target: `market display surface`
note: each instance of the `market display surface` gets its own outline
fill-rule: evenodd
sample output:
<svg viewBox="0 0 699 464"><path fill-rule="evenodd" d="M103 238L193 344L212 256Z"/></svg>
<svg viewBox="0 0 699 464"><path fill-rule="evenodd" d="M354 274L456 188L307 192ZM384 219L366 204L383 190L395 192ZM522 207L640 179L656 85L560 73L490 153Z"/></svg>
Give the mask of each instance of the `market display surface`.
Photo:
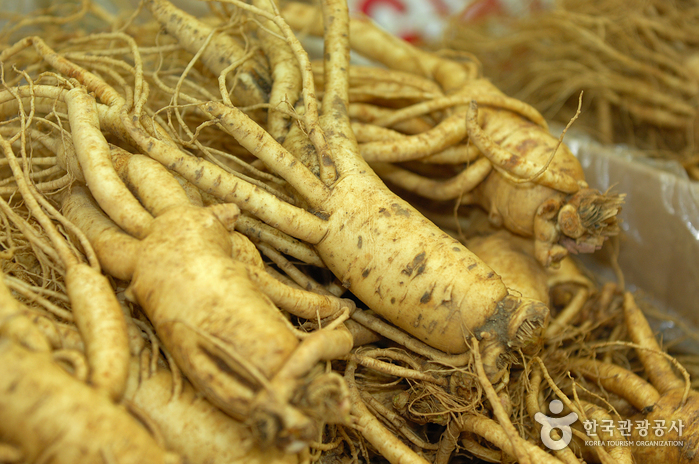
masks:
<svg viewBox="0 0 699 464"><path fill-rule="evenodd" d="M0 234L0 463L248 463L341 462L448 463L466 459L487 462L695 462L699 438L694 419L699 410L694 381L698 358L659 341L641 309L651 310L643 296L626 291L623 281L600 283L574 257L599 252L620 234L618 215L626 200L624 192L601 191L586 180L579 161L535 108L500 91L484 74L476 57L462 52L424 50L385 32L365 17L351 17L343 0L308 3L228 0L207 4L207 16L194 15L166 0L144 0L135 8L114 10L86 0L9 18L0 34L1 89ZM314 35L324 41L320 60L308 51ZM350 50L373 63L370 67L350 60Z"/></svg>

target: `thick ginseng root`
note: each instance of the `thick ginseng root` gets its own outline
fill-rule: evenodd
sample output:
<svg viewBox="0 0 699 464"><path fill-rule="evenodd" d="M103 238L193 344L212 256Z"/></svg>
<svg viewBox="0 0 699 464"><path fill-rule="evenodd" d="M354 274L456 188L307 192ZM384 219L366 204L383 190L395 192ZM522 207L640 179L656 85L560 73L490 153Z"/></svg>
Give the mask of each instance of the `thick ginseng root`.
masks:
<svg viewBox="0 0 699 464"><path fill-rule="evenodd" d="M505 230L501 230L486 236L478 236L471 239L466 242L467 247L478 256L500 276L507 287L518 292L523 296L535 299L547 304L549 299L549 289L545 269L533 258L533 241L516 236Z"/></svg>
<svg viewBox="0 0 699 464"><path fill-rule="evenodd" d="M50 462L58 464L73 464L111 462L140 464L146 463L176 464L182 462L178 456L162 449L141 425L121 407L96 390L73 378L53 361L49 353L33 353L6 339L0 339L0 363L3 367L3 374L0 378L0 437L21 449L25 462Z"/></svg>
<svg viewBox="0 0 699 464"><path fill-rule="evenodd" d="M501 369L499 357L505 347L520 348L535 342L546 318L541 316L547 312L543 303L511 296L499 276L457 240L450 237L426 219L410 205L397 197L367 172L362 179L352 176L343 177L334 187L327 208L336 211L329 219L329 232L316 248L328 266L344 285L381 316L429 345L452 355L467 351L467 339L471 333L488 340L487 347L493 352L484 358L490 377ZM401 243L407 230L411 231L411 241L416 247L397 246L387 247L385 243ZM351 206L362 202L366 198L372 198L373 207L360 210Z"/></svg>
<svg viewBox="0 0 699 464"><path fill-rule="evenodd" d="M115 245L124 245L132 253L123 258L132 262L116 268L120 271L132 270L131 284L127 292L130 298L139 303L151 321L159 337L190 380L213 404L238 420L248 420L257 439L265 445L274 444L294 453L317 437L319 423L331 420L346 421L347 397L335 374L323 374L309 380L306 375L318 361L340 357L351 349L352 337L349 331L325 329L311 333L300 343L280 312L252 281L249 273L256 267L233 259L235 242L231 235L238 209L233 205L220 205L209 208L181 205L172 207L155 218L143 242L123 236L83 193L76 192L65 202L66 213L83 228L92 242L101 245L96 251L100 259ZM334 393L317 402L317 390ZM115 237L116 241L110 244L109 237Z"/></svg>
<svg viewBox="0 0 699 464"><path fill-rule="evenodd" d="M535 237L537 260L546 266L559 262L569 253L592 252L601 247L605 239L618 233L619 229L616 216L621 208L624 196L604 193L588 188L581 165L566 145L561 143L545 129L512 112L483 107L479 113L474 105L467 119L470 139L497 166L473 192L470 199L488 211L492 222L520 235ZM517 174L517 169L520 165L528 167ZM555 155L547 164L555 149Z"/></svg>
<svg viewBox="0 0 699 464"><path fill-rule="evenodd" d="M142 356L140 360L132 359L130 375L125 397L157 425L166 446L186 458L189 464L232 464L236 463L257 464L292 464L297 462L296 456L284 453L275 448L262 449L256 442L249 428L242 422L234 420L200 396L187 380L182 380L181 390L174 394L176 378L167 370L159 368L154 372L149 372L150 356Z"/></svg>

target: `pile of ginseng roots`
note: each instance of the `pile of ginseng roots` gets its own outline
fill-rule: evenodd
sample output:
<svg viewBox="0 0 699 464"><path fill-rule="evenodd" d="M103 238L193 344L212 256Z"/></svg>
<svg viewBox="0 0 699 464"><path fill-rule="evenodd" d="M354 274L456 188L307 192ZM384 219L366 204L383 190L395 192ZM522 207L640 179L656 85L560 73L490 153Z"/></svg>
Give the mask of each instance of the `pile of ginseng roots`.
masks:
<svg viewBox="0 0 699 464"><path fill-rule="evenodd" d="M534 109L499 92L480 75L479 63L421 51L383 33L366 20L349 20L344 2L325 1L321 7L290 3L277 8L264 1L209 3L211 16L196 19L163 0L151 0L116 16L88 0L9 19L1 36L0 147L1 270L0 302L0 462L209 463L345 462L444 463L464 457L487 462L693 462L697 445L692 418L698 406L691 374L699 366L694 356L661 347L633 295L614 283L599 285L569 254L595 251L618 232L616 217L624 196L588 188L569 153ZM433 266L439 249L417 241L436 235L451 253L465 254L475 302L454 310L438 285L456 297L453 265ZM388 259L358 269L364 254L343 268L334 256L399 247ZM297 39L312 34L325 38L324 61L311 61ZM403 323L393 291L383 280L398 287L408 284L401 307L416 309L415 322ZM570 429L545 429L541 415L578 417ZM348 63L350 46L384 67L369 68ZM412 258L393 275L390 264L404 248ZM360 230L351 243L336 237L343 228ZM629 445L645 440L644 430L666 446ZM533 204L511 208L523 194ZM373 214L360 225L353 222L365 210ZM631 421L630 438L617 425ZM361 284L377 273L369 292ZM374 171L396 192L383 188ZM440 305L420 310L439 296ZM381 229L383 218L398 221Z"/></svg>

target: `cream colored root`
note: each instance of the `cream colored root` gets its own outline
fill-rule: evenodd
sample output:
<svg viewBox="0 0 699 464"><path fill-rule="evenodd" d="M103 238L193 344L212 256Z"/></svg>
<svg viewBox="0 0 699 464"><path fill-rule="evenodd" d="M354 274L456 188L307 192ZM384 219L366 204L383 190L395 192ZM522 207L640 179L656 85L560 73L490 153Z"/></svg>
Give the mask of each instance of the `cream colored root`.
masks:
<svg viewBox="0 0 699 464"><path fill-rule="evenodd" d="M265 20L258 32L262 47L270 64L272 72L272 86L269 97L270 108L268 112L267 123L267 130L277 142L282 143L288 132L288 127L291 118L283 111L278 110L282 109L293 108L298 100L302 86L302 79L300 71L297 66L293 51L289 46L286 41L280 38L281 32L272 20ZM264 0L255 0L252 4L261 9L270 11L272 3Z"/></svg>
<svg viewBox="0 0 699 464"><path fill-rule="evenodd" d="M334 164L335 161L327 140L319 121L318 103L315 94L315 86L311 63L306 52L288 24L277 11L272 14L267 11L249 5L239 0L225 0L225 2L233 4L242 9L269 20L273 21L282 33L290 47L298 63L302 79L302 97L305 110L302 119L305 131L309 139L314 146L318 157L319 175L322 184L329 185L337 179L337 171Z"/></svg>
<svg viewBox="0 0 699 464"><path fill-rule="evenodd" d="M352 131L348 113L349 101L349 79L348 75L350 54L349 39L349 16L347 3L341 0L326 0L321 3L324 28L323 38L324 42L324 91L321 103L322 113L320 121L324 136L335 155L331 155L338 176L343 176L357 167L356 158L359 152L356 139ZM325 161L321 155L318 160L322 171Z"/></svg>
<svg viewBox="0 0 699 464"><path fill-rule="evenodd" d="M214 464L292 464L297 462L297 456L283 453L274 447L263 449L254 441L249 428L228 416L199 395L189 382L185 381L180 395L173 397L172 393L174 378L173 374L160 367L151 375L144 375L140 372L138 360L134 359L131 364L131 372L125 394L125 398L133 403L149 416L161 431L164 443L167 448L179 453L193 463L198 462ZM146 365L150 363L147 356L142 361Z"/></svg>
<svg viewBox="0 0 699 464"><path fill-rule="evenodd" d="M396 111L392 109L374 105L367 103L350 103L349 110L349 114L352 121L375 125L378 120ZM431 129L435 125L423 118L412 118L398 123L389 129L395 130L403 134L413 135L422 133Z"/></svg>
<svg viewBox="0 0 699 464"><path fill-rule="evenodd" d="M520 436L511 421L502 403L489 379L486 374L484 366L481 358L479 342L477 338L473 336L472 340L474 361L478 378L482 387L485 392L494 414L506 436L514 455L521 464L527 464L531 462L531 454L524 444L528 442Z"/></svg>
<svg viewBox="0 0 699 464"><path fill-rule="evenodd" d="M397 140L405 137L405 135L396 130L368 123L355 121L353 120L351 124L352 129L359 144L361 149L362 144L379 141L392 140Z"/></svg>
<svg viewBox="0 0 699 464"><path fill-rule="evenodd" d="M74 179L70 175L66 174L60 178L55 180L37 183L33 184L33 188L40 193L52 194L61 189L71 184ZM0 196L7 198L16 193L17 189L13 185L8 187L0 187Z"/></svg>
<svg viewBox="0 0 699 464"><path fill-rule="evenodd" d="M103 210L122 228L137 238L142 238L153 218L137 201L119 178L112 163L108 144L100 129L100 123L94 98L87 94L83 88L75 88L66 93L65 100L67 104L74 148L87 183L94 197Z"/></svg>
<svg viewBox="0 0 699 464"><path fill-rule="evenodd" d="M466 242L466 246L480 258L500 276L507 287L522 295L542 302L548 306L549 300L549 287L547 283L546 271L534 257L534 245L532 241L515 235L506 230L500 230L487 235L477 235Z"/></svg>
<svg viewBox="0 0 699 464"><path fill-rule="evenodd" d="M645 317L636 304L634 297L630 292L625 292L623 305L627 328L632 341L641 348L636 350L639 357L652 384L662 394L672 389L685 387L685 382L681 380L673 370L671 364L667 358L658 353L662 351Z"/></svg>
<svg viewBox="0 0 699 464"><path fill-rule="evenodd" d="M326 295L330 293L322 286L313 279L302 272L274 248L264 243L258 243L257 248L302 288L319 294Z"/></svg>
<svg viewBox="0 0 699 464"><path fill-rule="evenodd" d="M438 95L442 93L441 89L434 81L415 74L377 67L373 67L354 65L349 68L349 78L350 92L353 88L367 86L373 86L377 84L394 84L404 88L409 88L431 94ZM316 83L320 85L324 84L324 67L322 61L312 61L312 67Z"/></svg>
<svg viewBox="0 0 699 464"><path fill-rule="evenodd" d="M349 107L349 115L353 121L376 125L376 122L386 117L399 110L395 110L367 103L351 103ZM404 134L412 135L422 133L432 128L433 124L420 117L415 117L395 124L391 129L398 131Z"/></svg>
<svg viewBox="0 0 699 464"><path fill-rule="evenodd" d="M135 257L138 256L139 242L119 228L94 202L87 190L81 187L73 187L70 194L63 199L63 214L84 232L96 253L101 266L108 274L125 281L129 281L133 274L135 266Z"/></svg>
<svg viewBox="0 0 699 464"><path fill-rule="evenodd" d="M112 161L117 172L122 180L144 206L153 216L157 216L168 209L180 205L190 204L189 198L180 184L164 166L151 158L141 155L133 155L118 147L111 146Z"/></svg>
<svg viewBox="0 0 699 464"><path fill-rule="evenodd" d="M474 100L479 106L487 106L511 111L524 117L547 130L548 126L546 121L540 113L533 107L517 99L506 96L490 82L484 79L478 79L471 82L457 93L453 95L442 97L419 103L397 110L375 121L377 125L389 127L406 120L453 107L466 107Z"/></svg>
<svg viewBox="0 0 699 464"><path fill-rule="evenodd" d="M277 398L289 399L293 391L295 380L299 379L310 371L312 367L320 361L329 361L342 358L351 351L353 343L352 335L341 323L336 329L325 328L320 329L312 333L300 343L286 362L274 376L270 382L271 390Z"/></svg>
<svg viewBox="0 0 699 464"><path fill-rule="evenodd" d="M4 273L0 269L0 335L11 339L31 350L36 351L44 351L48 352L51 348L47 339L44 335L29 318L25 315L21 305L12 295L9 289L4 282Z"/></svg>
<svg viewBox="0 0 699 464"><path fill-rule="evenodd" d="M300 260L305 263L324 268L325 265L312 247L304 243L299 241L288 235L260 221L245 215L241 215L236 222L236 229L254 241L260 241L268 244L273 247L279 252Z"/></svg>
<svg viewBox="0 0 699 464"><path fill-rule="evenodd" d="M585 377L599 384L606 390L616 394L628 400L634 407L640 411L650 411L655 403L659 400L660 396L655 387L634 373L616 365L602 362L592 359L576 359L569 365L569 369L579 372Z"/></svg>
<svg viewBox="0 0 699 464"><path fill-rule="evenodd" d="M501 449L505 453L515 458L517 455L517 451L514 446L509 440L507 435L501 426L493 420L483 416L467 414L469 415L461 415L458 420L461 422L461 430L480 436ZM521 451L532 457L537 463L550 464L561 464L561 461L529 441L521 440L517 446L521 446Z"/></svg>
<svg viewBox="0 0 699 464"><path fill-rule="evenodd" d="M434 154L419 158L420 162L435 164L457 164L471 162L478 158L481 154L479 150L472 144L466 143L449 146ZM359 143L360 153L363 153L364 146L373 142L395 140L400 141L400 147L407 139L406 135L396 130L390 129L376 125L353 121L351 126ZM432 130L428 127L424 132ZM372 145L369 145L371 151Z"/></svg>
<svg viewBox="0 0 699 464"><path fill-rule="evenodd" d="M204 206L204 202L202 196L202 192L198 188L188 181L183 177L177 173L171 172L173 176L181 186L189 200L189 204L190 203L195 206Z"/></svg>
<svg viewBox="0 0 699 464"><path fill-rule="evenodd" d="M225 106L217 102L209 102L204 105L204 109L217 121L222 129L233 137L252 154L263 162L276 173L283 178L306 198L312 205L319 206L326 200L330 193L323 183L301 164L296 162L295 157L288 152L267 132L237 108Z"/></svg>
<svg viewBox="0 0 699 464"><path fill-rule="evenodd" d="M596 405L583 400L579 400L587 418L598 424L606 422L613 422L612 417L607 411ZM627 446L614 446L610 444L605 446L609 455L615 463L624 464L631 464L635 462L632 452L632 448ZM621 433L617 427L612 427L611 433L607 433L603 430L597 432L600 440L607 443L611 443L624 441L626 438L621 435ZM603 451L596 448L597 452Z"/></svg>
<svg viewBox="0 0 699 464"><path fill-rule="evenodd" d="M89 371L84 353L82 351L66 349L58 349L51 352L53 360L62 363L69 365L71 370L72 370L71 375L82 382L86 382L88 379L88 375Z"/></svg>
<svg viewBox="0 0 699 464"><path fill-rule="evenodd" d="M525 406L532 424L537 424L536 429L540 431L541 427L537 422L535 417L537 413L542 413L546 414L548 411L544 410L539 402L541 389L541 385L543 378L541 369L538 364L533 364L532 371L529 381L529 388L525 395ZM569 446L562 449L553 451L556 457L566 464L579 464L580 460L575 455ZM561 436L557 429L550 432L551 439L560 440Z"/></svg>
<svg viewBox="0 0 699 464"><path fill-rule="evenodd" d="M72 322L74 321L73 313L53 303L47 299L41 296L30 286L21 281L11 282L7 284L11 289L32 303L35 303L42 307L42 311L46 312L43 314L49 314L65 321Z"/></svg>
<svg viewBox="0 0 699 464"><path fill-rule="evenodd" d="M550 340L560 334L580 312L587 301L590 294L589 289L580 287L570 301L553 320L552 319L545 333L545 338Z"/></svg>
<svg viewBox="0 0 699 464"><path fill-rule="evenodd" d="M118 400L123 393L128 373L128 340L126 323L109 281L99 271L79 261L53 223L42 210L26 182L10 145L6 140L0 137L0 142L18 183L18 187L29 209L40 224L57 250L62 262L66 269L65 279L75 321L85 342L90 372L90 381L97 389L105 391L112 399Z"/></svg>
<svg viewBox="0 0 699 464"><path fill-rule="evenodd" d="M439 200L448 200L457 198L475 188L492 170L492 164L485 158L480 158L454 177L444 180L434 180L409 171L388 163L371 163L372 169L383 179L395 185L430 199Z"/></svg>
<svg viewBox="0 0 699 464"><path fill-rule="evenodd" d="M371 411L377 416L381 416L390 423L409 441L419 449L428 450L436 450L439 446L428 442L420 438L407 424L405 419L393 410L388 408L384 404L369 393L364 391L360 391L361 398Z"/></svg>
<svg viewBox="0 0 699 464"><path fill-rule="evenodd" d="M379 83L368 84L352 87L348 90L349 103L362 102L372 102L378 99L405 101L403 100L418 101L428 100L440 95L442 93L436 94L423 92L402 84L387 82L377 82Z"/></svg>
<svg viewBox="0 0 699 464"><path fill-rule="evenodd" d="M546 268L547 276L548 276L547 281L549 287L553 288L559 285L570 284L577 284L587 289L590 294L596 291L597 287L581 270L569 256L560 261L557 268Z"/></svg>
<svg viewBox="0 0 699 464"><path fill-rule="evenodd" d="M352 318L363 326L405 347L414 352L438 363L455 367L461 367L467 365L471 360L471 353L469 352L457 355L449 355L428 345L397 328L372 315L358 308L352 314Z"/></svg>
<svg viewBox="0 0 699 464"><path fill-rule="evenodd" d="M76 324L79 328L86 346L86 353L90 367L90 383L99 389L105 389L113 400L118 400L123 393L128 373L129 345L126 322L108 279L88 265L80 263L68 269L65 278L69 297L70 297Z"/></svg>
<svg viewBox="0 0 699 464"><path fill-rule="evenodd" d="M26 170L30 171L26 178L34 182L35 183L49 177L55 176L57 174L65 174L65 170L59 166L53 166L45 169L39 170L31 170L34 166L33 164L29 164L30 167ZM13 182L13 178L6 178L0 182L0 186L4 186Z"/></svg>
<svg viewBox="0 0 699 464"><path fill-rule="evenodd" d="M556 173L547 169L541 172L541 166L535 166L529 161L518 157L499 146L485 133L478 123L478 105L472 100L466 120L470 140L494 165L500 171L523 182L531 179L538 184L543 185L567 193L576 193L580 187L573 177L560 173Z"/></svg>
<svg viewBox="0 0 699 464"><path fill-rule="evenodd" d="M329 317L337 314L346 308L352 310L356 307L351 300L342 299L329 295L322 295L308 291L287 286L270 275L265 269L249 268L248 275L261 291L266 295L280 308L298 317L311 320Z"/></svg>
<svg viewBox="0 0 699 464"><path fill-rule="evenodd" d="M379 334L350 319L344 322L345 325L352 335L353 339L353 345L356 349L356 347L376 342L381 340L382 338Z"/></svg>
<svg viewBox="0 0 699 464"><path fill-rule="evenodd" d="M204 192L209 193L228 203L235 203L243 209L250 212L271 226L294 237L310 243L317 243L326 233L327 225L325 221L301 209L284 202L268 192L241 180L217 166L202 159L186 155L174 146L150 136L133 117L123 114L122 122L129 135L144 153L176 172Z"/></svg>
<svg viewBox="0 0 699 464"><path fill-rule="evenodd" d="M258 432L263 431L262 440L265 441L264 430L278 428L279 417L284 417L289 434L287 432L287 451L295 452L300 450L299 445L303 445L303 437L310 432L317 434L314 424L310 423L308 418L299 415L288 403L304 378L319 361L328 361L341 358L352 350L352 335L342 324L342 319L337 319L327 327L316 331L303 338L301 342L273 377L268 385L254 398L252 420ZM300 399L310 410L308 415L321 414L323 422L348 424L349 420L349 405L347 389L341 377L332 371L318 376L307 385L306 394ZM301 440L294 439L297 434ZM306 436L307 441L311 436Z"/></svg>
<svg viewBox="0 0 699 464"><path fill-rule="evenodd" d="M428 131L417 135L405 136L398 140L378 141L361 144L361 155L367 162L401 162L423 158L437 153L463 140L467 133L466 126L463 121L464 113L455 113L444 120Z"/></svg>
<svg viewBox="0 0 699 464"><path fill-rule="evenodd" d="M345 369L345 377L349 390L351 402L351 412L355 421L354 426L378 451L380 455L392 464L425 464L429 462L420 456L383 426L379 420L368 410L362 399L355 380L356 363L350 360Z"/></svg>
<svg viewBox="0 0 699 464"><path fill-rule="evenodd" d="M400 366L379 360L367 353L360 354L354 353L347 357L358 364L376 371L393 376L409 379L428 382L444 386L448 386L448 380L444 377L435 377L429 374L410 368Z"/></svg>

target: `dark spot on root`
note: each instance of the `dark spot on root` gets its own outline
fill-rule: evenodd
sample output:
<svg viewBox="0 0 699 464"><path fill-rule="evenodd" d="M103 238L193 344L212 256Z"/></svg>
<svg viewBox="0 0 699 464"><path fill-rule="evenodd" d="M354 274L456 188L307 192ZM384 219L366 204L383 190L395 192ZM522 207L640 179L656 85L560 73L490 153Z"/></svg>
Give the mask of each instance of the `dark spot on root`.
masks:
<svg viewBox="0 0 699 464"><path fill-rule="evenodd" d="M425 304L429 302L431 300L432 292L433 291L428 291L430 292L425 292L421 298L420 301L421 304Z"/></svg>
<svg viewBox="0 0 699 464"><path fill-rule="evenodd" d="M404 268L401 272L405 274L410 276L417 267L422 267L422 270L419 270L418 274L423 272L425 264L422 264L426 256L426 252L423 251L414 257L413 261Z"/></svg>
<svg viewBox="0 0 699 464"><path fill-rule="evenodd" d="M19 379L10 384L6 390L6 392L11 393L13 393L17 388L20 382Z"/></svg>
<svg viewBox="0 0 699 464"><path fill-rule="evenodd" d="M476 266L477 268L477 263L473 263L471 264L466 268L469 270L471 270L475 268Z"/></svg>
<svg viewBox="0 0 699 464"><path fill-rule="evenodd" d="M357 248L360 249L362 248L363 242L361 234L360 236L358 236Z"/></svg>
<svg viewBox="0 0 699 464"><path fill-rule="evenodd" d="M397 215L409 217L410 215L410 211L404 208L400 205L397 203L393 203L391 206Z"/></svg>
<svg viewBox="0 0 699 464"><path fill-rule="evenodd" d="M392 297L390 301L392 303L390 304L395 304L396 300L395 297Z"/></svg>
<svg viewBox="0 0 699 464"><path fill-rule="evenodd" d="M462 250L458 247L454 247L451 249L455 252L459 252Z"/></svg>
<svg viewBox="0 0 699 464"><path fill-rule="evenodd" d="M383 208L383 207L379 209L379 214L381 214L386 217L391 217L391 216L390 212L385 209L387 208Z"/></svg>
<svg viewBox="0 0 699 464"><path fill-rule="evenodd" d="M260 388L255 382L242 375L236 371L222 359L217 355L212 353L205 348L201 346L200 347L202 351L216 366L221 372L231 377L236 381L246 387L251 391L256 391Z"/></svg>
<svg viewBox="0 0 699 464"><path fill-rule="evenodd" d="M432 320L428 326L427 325L426 330L428 334L432 334L436 328L438 321L436 320Z"/></svg>
<svg viewBox="0 0 699 464"><path fill-rule="evenodd" d="M323 155L322 158L323 165L327 166L331 166L334 164L332 160L329 156L325 155Z"/></svg>
<svg viewBox="0 0 699 464"><path fill-rule="evenodd" d="M513 154L511 154L510 158L504 161L504 166L503 166L505 169L509 169L513 168L517 166L521 163L521 157Z"/></svg>
<svg viewBox="0 0 699 464"><path fill-rule="evenodd" d="M422 319L422 314L418 314L418 316L413 325L416 328L418 328Z"/></svg>
<svg viewBox="0 0 699 464"><path fill-rule="evenodd" d="M363 278L367 278L371 271L371 269L367 268L362 272L362 276Z"/></svg>
<svg viewBox="0 0 699 464"><path fill-rule="evenodd" d="M419 266L417 270L416 275L417 276L423 273L427 265L423 264Z"/></svg>
<svg viewBox="0 0 699 464"><path fill-rule="evenodd" d="M491 271L491 272L488 273L486 277L486 278L490 279L490 278L494 277L495 273Z"/></svg>

